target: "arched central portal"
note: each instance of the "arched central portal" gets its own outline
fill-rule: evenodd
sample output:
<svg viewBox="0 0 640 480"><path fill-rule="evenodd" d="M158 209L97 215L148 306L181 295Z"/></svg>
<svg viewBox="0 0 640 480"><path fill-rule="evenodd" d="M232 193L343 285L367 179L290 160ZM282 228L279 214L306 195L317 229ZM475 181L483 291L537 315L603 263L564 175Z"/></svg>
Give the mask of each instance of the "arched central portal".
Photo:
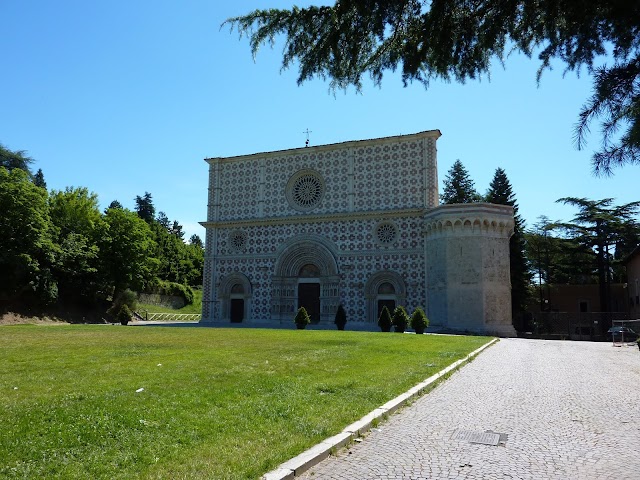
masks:
<svg viewBox="0 0 640 480"><path fill-rule="evenodd" d="M335 258L333 245L324 238L317 236L291 239L284 245L279 252L275 267L275 274L272 280L272 298L271 313L272 319L285 323L292 322L298 308L304 306L311 318L312 323L332 323L339 303L339 280L337 265Z"/></svg>

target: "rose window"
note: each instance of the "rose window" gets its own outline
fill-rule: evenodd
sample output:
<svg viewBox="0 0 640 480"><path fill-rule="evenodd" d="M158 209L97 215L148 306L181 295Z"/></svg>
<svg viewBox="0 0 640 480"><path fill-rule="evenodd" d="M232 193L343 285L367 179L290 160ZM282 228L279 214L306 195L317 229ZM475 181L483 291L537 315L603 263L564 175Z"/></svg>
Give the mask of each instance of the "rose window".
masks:
<svg viewBox="0 0 640 480"><path fill-rule="evenodd" d="M397 234L397 230L396 226L392 223L385 222L380 224L376 227L376 234L379 242L383 244L389 244L393 243L396 238Z"/></svg>
<svg viewBox="0 0 640 480"><path fill-rule="evenodd" d="M313 209L319 205L324 193L324 183L320 175L316 172L308 170L304 170L295 174L290 180L288 184L286 193L290 204L296 209L305 211Z"/></svg>
<svg viewBox="0 0 640 480"><path fill-rule="evenodd" d="M246 246L247 237L245 232L239 231L235 231L230 234L229 242L233 250L240 251L244 250Z"/></svg>

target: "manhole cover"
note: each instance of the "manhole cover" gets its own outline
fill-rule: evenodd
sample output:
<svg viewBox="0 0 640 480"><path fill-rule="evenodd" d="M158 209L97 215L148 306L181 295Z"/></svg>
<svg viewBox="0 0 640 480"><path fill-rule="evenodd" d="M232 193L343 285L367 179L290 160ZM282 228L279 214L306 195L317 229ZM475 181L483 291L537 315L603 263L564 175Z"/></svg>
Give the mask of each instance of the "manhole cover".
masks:
<svg viewBox="0 0 640 480"><path fill-rule="evenodd" d="M455 430L452 436L453 440L467 441L470 443L482 444L486 445L497 446L501 439L501 435L497 433L491 432L481 432L465 430Z"/></svg>

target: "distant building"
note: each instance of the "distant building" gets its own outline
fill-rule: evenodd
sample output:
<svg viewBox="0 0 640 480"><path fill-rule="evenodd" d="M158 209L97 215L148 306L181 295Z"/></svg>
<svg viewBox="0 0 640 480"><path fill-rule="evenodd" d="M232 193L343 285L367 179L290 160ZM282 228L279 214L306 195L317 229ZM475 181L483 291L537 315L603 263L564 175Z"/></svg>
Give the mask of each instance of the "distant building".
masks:
<svg viewBox="0 0 640 480"><path fill-rule="evenodd" d="M630 319L640 319L640 245L626 258L625 262L627 275L627 291Z"/></svg>
<svg viewBox="0 0 640 480"><path fill-rule="evenodd" d="M436 141L441 135L438 129L415 134L223 158L209 158L209 188L207 222L201 222L207 231L202 323L219 325L240 322L256 326L277 324L290 329L297 309L304 305L315 324L332 324L338 305L343 303L348 320L347 328L376 329L381 307L405 306L409 314L416 306L423 306L432 325L455 330L515 335L511 322L511 308L509 264L509 238L513 230L513 208L483 203L439 206Z"/></svg>

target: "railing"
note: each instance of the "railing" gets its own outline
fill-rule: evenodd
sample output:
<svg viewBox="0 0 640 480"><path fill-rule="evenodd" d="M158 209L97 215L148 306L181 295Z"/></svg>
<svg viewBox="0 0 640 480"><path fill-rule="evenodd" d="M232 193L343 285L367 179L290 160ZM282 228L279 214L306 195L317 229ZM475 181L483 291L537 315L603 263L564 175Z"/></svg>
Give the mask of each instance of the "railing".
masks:
<svg viewBox="0 0 640 480"><path fill-rule="evenodd" d="M189 322L200 321L201 317L201 314L190 314L168 313L152 313L145 311L140 312L135 312L136 316L139 320L148 321L166 321Z"/></svg>
<svg viewBox="0 0 640 480"><path fill-rule="evenodd" d="M586 312L582 313L560 312L535 312L526 321L521 322L523 327L519 331L532 333L536 335L570 339L575 340L607 340L607 330L614 324L629 320L629 315L624 312Z"/></svg>

